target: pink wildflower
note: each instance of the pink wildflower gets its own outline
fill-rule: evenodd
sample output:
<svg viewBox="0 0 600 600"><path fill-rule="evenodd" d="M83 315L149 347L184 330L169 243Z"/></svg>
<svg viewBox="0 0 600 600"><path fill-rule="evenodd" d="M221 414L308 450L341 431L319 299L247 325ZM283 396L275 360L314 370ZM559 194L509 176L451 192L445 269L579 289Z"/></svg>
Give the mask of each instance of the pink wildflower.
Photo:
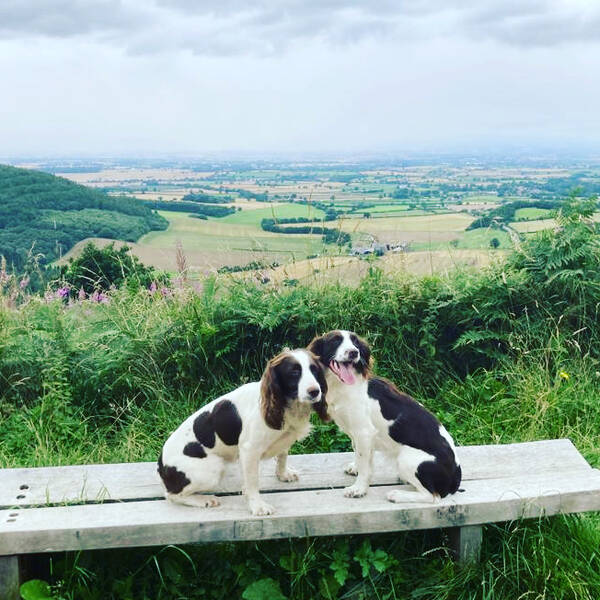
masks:
<svg viewBox="0 0 600 600"><path fill-rule="evenodd" d="M82 288L84 287L80 288L78 295L78 299L81 301L85 300L86 298L86 294L84 288Z"/></svg>

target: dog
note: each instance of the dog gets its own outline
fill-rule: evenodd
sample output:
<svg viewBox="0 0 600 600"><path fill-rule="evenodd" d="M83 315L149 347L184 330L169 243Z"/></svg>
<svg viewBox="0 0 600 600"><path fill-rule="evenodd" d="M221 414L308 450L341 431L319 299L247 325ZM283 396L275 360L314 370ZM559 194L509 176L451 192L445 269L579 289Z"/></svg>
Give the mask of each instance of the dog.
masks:
<svg viewBox="0 0 600 600"><path fill-rule="evenodd" d="M288 451L294 442L306 436L310 430L310 414L313 409L326 421L327 417L325 400L327 389L323 368L315 356L305 349L285 351L269 361L260 381L246 384L210 402L188 418L174 431L165 443L158 461L158 472L164 485L166 498L172 502L195 507L213 507L219 505L218 497L204 493L216 489L221 479L226 463L239 459L241 467L243 492L247 498L251 513L258 516L272 514L274 509L261 499L259 492L259 460L276 457L276 474L279 480L290 482L298 479L298 474L287 466Z"/></svg>
<svg viewBox="0 0 600 600"><path fill-rule="evenodd" d="M332 419L351 438L356 460L345 468L346 473L357 476L356 482L343 490L346 497L360 497L366 495L370 482L373 450L381 451L396 461L400 478L414 487L416 491L393 490L386 495L390 502L435 501L459 490L462 474L453 439L435 417L413 398L401 392L389 380L371 375L371 351L369 345L352 331L337 330L313 339L307 348L319 358L325 371L328 389L327 410Z"/></svg>

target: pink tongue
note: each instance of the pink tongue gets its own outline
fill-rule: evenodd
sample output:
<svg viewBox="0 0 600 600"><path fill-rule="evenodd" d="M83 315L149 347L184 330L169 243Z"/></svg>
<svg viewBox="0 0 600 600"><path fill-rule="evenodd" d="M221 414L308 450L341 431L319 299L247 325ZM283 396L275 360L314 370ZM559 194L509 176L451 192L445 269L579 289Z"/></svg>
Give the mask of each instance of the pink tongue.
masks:
<svg viewBox="0 0 600 600"><path fill-rule="evenodd" d="M349 365L335 362L337 361L331 361L329 365L330 369L337 375L342 382L348 385L353 385L355 382L355 376L351 369Z"/></svg>

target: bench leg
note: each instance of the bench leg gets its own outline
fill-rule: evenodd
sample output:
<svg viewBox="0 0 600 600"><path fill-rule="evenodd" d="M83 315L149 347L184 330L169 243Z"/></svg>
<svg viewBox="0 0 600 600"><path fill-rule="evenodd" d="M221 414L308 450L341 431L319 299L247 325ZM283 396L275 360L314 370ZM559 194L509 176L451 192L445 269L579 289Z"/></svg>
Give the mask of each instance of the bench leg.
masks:
<svg viewBox="0 0 600 600"><path fill-rule="evenodd" d="M0 597L4 600L20 600L19 586L20 586L19 556L15 555L10 556L0 556Z"/></svg>
<svg viewBox="0 0 600 600"><path fill-rule="evenodd" d="M459 527L451 528L449 532L451 547L456 559L459 564L466 564L470 562L478 562L480 558L481 545L482 541L482 525L470 525Z"/></svg>

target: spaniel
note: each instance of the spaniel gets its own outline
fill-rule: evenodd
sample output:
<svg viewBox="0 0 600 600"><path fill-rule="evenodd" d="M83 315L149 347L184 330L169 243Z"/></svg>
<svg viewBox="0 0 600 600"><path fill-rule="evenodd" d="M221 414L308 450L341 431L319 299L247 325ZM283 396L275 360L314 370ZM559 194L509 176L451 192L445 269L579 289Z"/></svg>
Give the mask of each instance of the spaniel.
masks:
<svg viewBox="0 0 600 600"><path fill-rule="evenodd" d="M287 350L269 361L260 381L246 384L210 402L188 418L171 435L165 443L158 461L158 471L164 485L167 499L180 504L197 507L213 507L219 504L217 497L206 493L217 489L227 462L239 459L242 473L243 492L247 498L250 510L255 515L267 515L273 513L273 507L261 499L259 492L259 460L276 457L276 474L280 481L293 481L298 479L298 474L287 466L288 451L294 442L306 436L309 431L311 410L315 410L323 419L327 418L325 398L327 387L322 367L314 355L305 349L291 351Z"/></svg>
<svg viewBox="0 0 600 600"><path fill-rule="evenodd" d="M400 478L414 487L416 491L393 490L386 495L390 502L433 501L458 491L461 480L461 469L453 440L447 431L431 413L411 397L401 392L390 381L370 374L371 352L367 343L352 332L337 330L313 339L308 349L318 356L326 372L327 390L327 410L332 419L351 439L355 454L355 461L346 467L346 473L357 476L356 482L344 491L347 497L360 497L366 494L370 481L373 451L378 449L396 462Z"/></svg>

